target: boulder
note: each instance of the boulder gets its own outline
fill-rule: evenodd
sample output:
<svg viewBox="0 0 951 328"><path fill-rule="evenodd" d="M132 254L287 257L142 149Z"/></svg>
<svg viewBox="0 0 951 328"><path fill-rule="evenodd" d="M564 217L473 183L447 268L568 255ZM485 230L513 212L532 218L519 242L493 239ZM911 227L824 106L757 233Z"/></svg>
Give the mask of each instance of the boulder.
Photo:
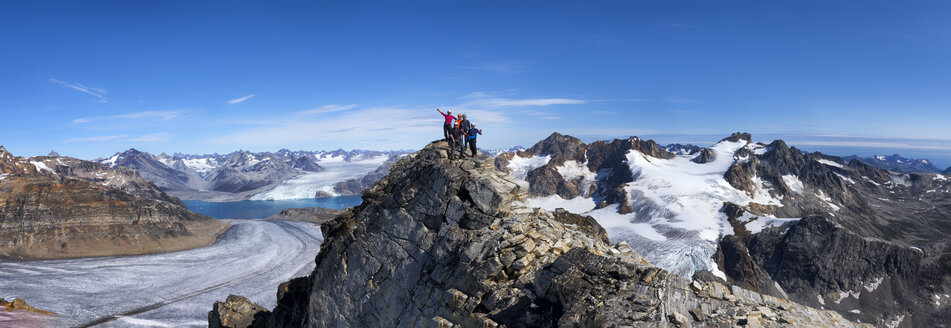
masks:
<svg viewBox="0 0 951 328"><path fill-rule="evenodd" d="M260 306L243 297L230 294L225 302L216 301L211 312L208 313L209 328L231 328L266 327L270 313L267 309Z"/></svg>

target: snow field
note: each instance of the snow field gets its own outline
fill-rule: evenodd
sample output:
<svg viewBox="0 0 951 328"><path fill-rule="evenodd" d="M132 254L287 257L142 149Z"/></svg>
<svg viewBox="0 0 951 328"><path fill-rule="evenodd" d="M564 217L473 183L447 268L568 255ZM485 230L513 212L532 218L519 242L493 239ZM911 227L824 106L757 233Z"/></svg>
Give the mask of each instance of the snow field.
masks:
<svg viewBox="0 0 951 328"><path fill-rule="evenodd" d="M612 242L625 241L654 264L687 277L697 270L707 269L721 277L725 276L711 259L720 236L733 233L725 214L720 211L725 201L744 206L753 202L766 205L781 205L780 199L770 195L768 184L754 177L756 185L752 196L731 186L724 178L724 174L735 161L734 153L745 146L757 153L766 152L765 147L743 141L734 142L723 141L710 148L715 154L714 160L703 164L691 162L692 156L680 156L670 159L653 158L632 149L627 155L627 162L636 179L627 185L628 202L636 209L631 214L619 214L617 205L595 210L594 199L580 197L566 200L556 195L528 200L528 205L553 210L560 207L572 212L592 216L607 230ZM523 180L530 169L547 164L551 157L515 158L508 164L513 176ZM567 161L557 170L567 180L580 176L594 184L596 174L574 161ZM761 217L746 224L749 230L757 232L798 219L784 219L768 217ZM792 189L802 193L802 183L795 176L786 176L783 181Z"/></svg>

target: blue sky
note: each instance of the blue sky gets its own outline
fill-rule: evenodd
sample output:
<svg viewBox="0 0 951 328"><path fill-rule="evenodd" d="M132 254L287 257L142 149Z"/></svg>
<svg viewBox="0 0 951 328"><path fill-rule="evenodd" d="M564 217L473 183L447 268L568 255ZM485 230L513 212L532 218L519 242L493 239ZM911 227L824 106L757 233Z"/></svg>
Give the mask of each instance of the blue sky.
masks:
<svg viewBox="0 0 951 328"><path fill-rule="evenodd" d="M221 153L235 150L320 149L415 149L442 135L437 107L465 113L485 131L479 145L487 148L529 145L557 130L589 140L635 135L656 137L662 141L703 141L735 131L749 131L761 141L778 135L805 149L833 149L868 154L893 150L907 156L927 155L940 164L951 165L951 3L912 1L735 1L505 2L483 1L379 2L347 1L325 3L148 1L14 2L0 3L0 90L0 143L19 156L44 154L50 150L81 158L103 157L133 147L152 152Z"/></svg>

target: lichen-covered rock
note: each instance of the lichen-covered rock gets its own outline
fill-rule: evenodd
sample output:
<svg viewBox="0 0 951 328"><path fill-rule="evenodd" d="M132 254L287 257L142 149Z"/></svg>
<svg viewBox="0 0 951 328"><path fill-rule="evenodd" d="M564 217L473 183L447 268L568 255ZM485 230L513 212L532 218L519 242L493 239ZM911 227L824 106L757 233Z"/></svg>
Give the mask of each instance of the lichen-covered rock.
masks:
<svg viewBox="0 0 951 328"><path fill-rule="evenodd" d="M258 305L243 297L230 294L225 302L216 301L211 312L208 313L209 323L209 328L231 328L266 327L270 312L265 308Z"/></svg>
<svg viewBox="0 0 951 328"><path fill-rule="evenodd" d="M750 321L766 309L777 316L759 321L765 326L780 326L779 318L793 318L806 325L858 327L835 313L817 310L788 301L713 282L692 281L651 265L625 243L610 244L603 229L593 219L562 211L553 213L523 205L529 190L506 174L495 169L491 157L451 161L445 157L446 142L438 141L394 165L389 174L363 193L364 202L321 226L325 238L312 275L282 287L281 300L270 318L281 317L282 321L269 321L270 327L450 327L665 326L674 322L684 325L731 326Z"/></svg>
<svg viewBox="0 0 951 328"><path fill-rule="evenodd" d="M38 313L43 314L54 314L51 312L38 309L33 307L28 304L23 300L19 298L16 298L12 301L7 301L0 297L0 307L1 307L8 311L26 311Z"/></svg>

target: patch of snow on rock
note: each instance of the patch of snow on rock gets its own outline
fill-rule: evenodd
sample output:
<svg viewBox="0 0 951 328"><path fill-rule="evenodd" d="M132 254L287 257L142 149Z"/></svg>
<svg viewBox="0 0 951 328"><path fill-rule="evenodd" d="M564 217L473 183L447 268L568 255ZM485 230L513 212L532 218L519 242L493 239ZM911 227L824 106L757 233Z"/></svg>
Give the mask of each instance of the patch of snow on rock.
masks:
<svg viewBox="0 0 951 328"><path fill-rule="evenodd" d="M844 291L839 293L837 297L834 301L834 303L839 304L841 301L850 296L858 300L862 292L858 291L855 292L851 291Z"/></svg>
<svg viewBox="0 0 951 328"><path fill-rule="evenodd" d="M216 164L214 160L210 158L195 158L193 159L184 159L183 161L184 165L201 174L205 174L212 171L216 168Z"/></svg>
<svg viewBox="0 0 951 328"><path fill-rule="evenodd" d="M822 164L839 168L844 168L843 165L840 164L833 161L828 160L824 159L818 159L817 161Z"/></svg>
<svg viewBox="0 0 951 328"><path fill-rule="evenodd" d="M597 206L592 198L577 197L573 199L567 200L558 195L552 195L545 197L528 199L527 205L531 207L539 207L549 211L553 211L558 208L562 208L569 212L576 213L584 213L592 210Z"/></svg>
<svg viewBox="0 0 951 328"><path fill-rule="evenodd" d="M792 175L783 175L782 177L783 181L786 185L788 187L794 192L799 194L803 194L804 187L802 182L796 176Z"/></svg>
<svg viewBox="0 0 951 328"><path fill-rule="evenodd" d="M31 161L29 162L33 165L39 170L47 171L51 173L55 174L56 172L47 166L44 162Z"/></svg>
<svg viewBox="0 0 951 328"><path fill-rule="evenodd" d="M885 323L885 326L889 328L895 328L899 327L903 320L905 316L906 315L899 315L893 320L887 323Z"/></svg>
<svg viewBox="0 0 951 328"><path fill-rule="evenodd" d="M583 178L580 186L586 186L595 183L597 174L595 172L591 172L585 164L581 164L574 160L573 160L563 162L563 165L556 168L560 175L566 180L573 180L579 177Z"/></svg>
<svg viewBox="0 0 951 328"><path fill-rule="evenodd" d="M755 220L749 221L745 224L746 229L753 233L759 233L764 229L768 227L778 227L788 222L794 222L799 220L799 218L779 218L761 217L757 217ZM749 213L745 213L743 217L749 217L750 220L752 217Z"/></svg>
<svg viewBox="0 0 951 328"><path fill-rule="evenodd" d="M116 165L116 161L118 160L119 156L118 152L117 154L116 154L112 157L106 160L101 161L100 163L107 165L108 165L111 167L115 167Z"/></svg>
<svg viewBox="0 0 951 328"><path fill-rule="evenodd" d="M516 154L509 162L508 167L510 170L512 176L522 180L526 179L528 172L534 169L545 165L550 161L551 157L549 156L541 156L521 157Z"/></svg>
<svg viewBox="0 0 951 328"><path fill-rule="evenodd" d="M838 177L844 181L849 182L847 183L855 184L856 182L852 179L841 174L837 173L835 173Z"/></svg>

